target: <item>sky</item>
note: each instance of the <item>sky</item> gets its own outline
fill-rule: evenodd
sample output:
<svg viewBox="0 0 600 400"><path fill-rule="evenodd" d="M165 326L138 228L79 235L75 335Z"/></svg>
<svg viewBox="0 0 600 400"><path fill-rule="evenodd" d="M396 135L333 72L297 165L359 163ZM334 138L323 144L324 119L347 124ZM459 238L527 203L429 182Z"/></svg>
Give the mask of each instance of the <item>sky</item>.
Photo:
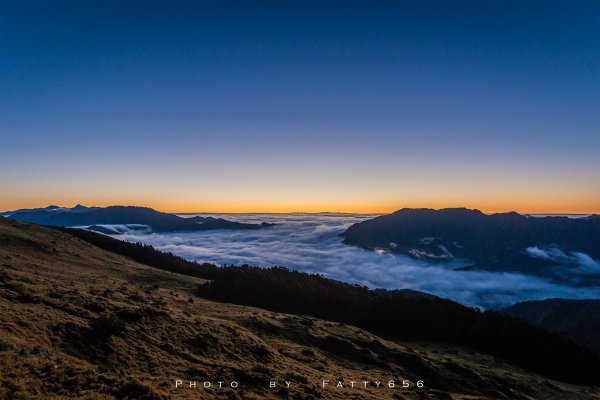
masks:
<svg viewBox="0 0 600 400"><path fill-rule="evenodd" d="M600 1L524 1L288 2L179 2L175 1L63 2L0 1L0 210L50 205L144 205L171 212L255 212L326 211L382 213L405 207L468 207L490 212L514 210L529 213L600 213Z"/></svg>

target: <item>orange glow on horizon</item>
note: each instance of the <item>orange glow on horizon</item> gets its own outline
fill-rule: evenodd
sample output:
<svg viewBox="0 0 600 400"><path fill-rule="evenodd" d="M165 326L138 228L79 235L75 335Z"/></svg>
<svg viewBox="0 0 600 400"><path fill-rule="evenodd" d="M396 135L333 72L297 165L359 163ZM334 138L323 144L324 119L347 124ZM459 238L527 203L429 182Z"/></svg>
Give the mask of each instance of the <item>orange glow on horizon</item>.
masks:
<svg viewBox="0 0 600 400"><path fill-rule="evenodd" d="M486 213L497 213L515 211L524 214L595 214L600 213L600 209L596 205L600 202L582 201L578 204L567 206L558 202L547 201L543 203L519 201L510 202L470 201L417 201L413 200L407 201L382 202L374 204L370 204L354 202L337 203L299 203L257 202L222 202L176 201L168 199L147 200L125 199L81 199L80 201L69 199L60 200L56 198L49 198L45 200L38 200L26 199L0 202L0 211L6 211L24 208L39 208L52 205L72 207L79 203L88 206L128 205L149 207L163 212L176 213L282 213L301 212L310 213L331 212L365 214L387 214L403 208L428 208L437 209L459 207L478 209Z"/></svg>

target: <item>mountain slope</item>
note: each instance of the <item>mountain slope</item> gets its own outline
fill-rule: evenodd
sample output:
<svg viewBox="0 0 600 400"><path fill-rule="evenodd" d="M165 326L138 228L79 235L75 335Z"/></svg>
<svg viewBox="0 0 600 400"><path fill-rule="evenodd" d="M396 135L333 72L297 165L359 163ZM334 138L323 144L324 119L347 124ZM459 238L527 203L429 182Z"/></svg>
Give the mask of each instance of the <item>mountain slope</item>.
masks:
<svg viewBox="0 0 600 400"><path fill-rule="evenodd" d="M445 299L413 291L399 290L373 290L325 278L319 275L303 273L279 267L263 268L245 266L220 268L208 263L200 264L188 261L175 255L158 251L147 245L130 243L83 230L66 228L54 228L69 233L94 245L161 269L211 280L198 288L198 294L204 298L243 305L260 307L271 311L306 315L356 326L390 338L460 345L498 357L552 377L575 383L597 383L600 376L600 358L565 339L543 330L534 328L520 320L490 311L482 312Z"/></svg>
<svg viewBox="0 0 600 400"><path fill-rule="evenodd" d="M563 334L578 343L600 352L600 300L547 299L542 301L532 301L520 302L502 311L508 315L524 319L533 325L542 327L551 331Z"/></svg>
<svg viewBox="0 0 600 400"><path fill-rule="evenodd" d="M170 273L136 263L129 259L100 249L64 233L41 227L0 219L0 398L29 399L117 399L260 398L401 399L552 399L557 398L600 399L599 388L570 385L548 379L490 357L452 346L408 343L385 340L357 328L307 317L293 316L195 298L194 294L202 279ZM411 379L411 388L376 388L373 381ZM175 388L175 379L198 381L198 389ZM321 380L327 379L334 383L344 377L344 388L320 387ZM218 389L216 381L230 382L235 379L240 385L239 389ZM370 382L368 388L349 388L350 380ZM268 389L268 380L278 380L279 388ZM425 387L418 390L414 385L417 379L423 379ZM200 387L205 380L214 383L210 389ZM281 388L283 380L291 381L290 389Z"/></svg>
<svg viewBox="0 0 600 400"><path fill-rule="evenodd" d="M597 261L600 257L600 220L596 218L576 219L560 217L529 218L513 212L487 215L477 210L458 208L437 210L427 209L404 209L350 226L343 234L344 243L370 249L383 249L388 251L434 262L447 262L453 260L463 260L469 267L464 269L480 269L492 271L513 271L542 276L570 284L595 286L600 285L600 265Z"/></svg>
<svg viewBox="0 0 600 400"><path fill-rule="evenodd" d="M6 217L18 221L53 226L90 226L94 230L104 233L119 234L118 230L101 226L102 225L142 225L150 227L154 232L185 231L198 231L216 229L257 229L270 226L270 224L251 224L235 222L219 218L203 217L184 218L171 214L159 212L150 208L127 206L92 207L90 208L79 205L71 209L60 208L52 206L42 209L36 209L20 210L4 213Z"/></svg>

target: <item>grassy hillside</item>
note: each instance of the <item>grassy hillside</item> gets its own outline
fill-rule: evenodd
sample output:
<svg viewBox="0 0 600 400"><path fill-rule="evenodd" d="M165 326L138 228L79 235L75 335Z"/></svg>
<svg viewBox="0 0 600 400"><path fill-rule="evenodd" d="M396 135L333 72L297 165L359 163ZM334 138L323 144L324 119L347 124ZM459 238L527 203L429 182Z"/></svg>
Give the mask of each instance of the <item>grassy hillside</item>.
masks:
<svg viewBox="0 0 600 400"><path fill-rule="evenodd" d="M208 301L195 296L197 287L204 282L202 278L179 275L137 263L128 258L101 249L63 232L0 218L0 398L19 399L139 399L240 398L421 399L542 399L565 398L579 399L600 398L598 388L570 385L540 376L489 356L456 346L385 340L359 328L317 319L276 313L254 308ZM371 382L368 388L348 388L350 381L385 381L424 380L425 388L376 388ZM213 382L211 389L175 388L175 379ZM268 389L269 380L291 381L291 388ZM216 381L239 382L239 389L215 389ZM334 383L342 378L346 388L319 387L324 378Z"/></svg>
<svg viewBox="0 0 600 400"><path fill-rule="evenodd" d="M271 311L311 316L332 321L350 324L389 338L404 340L433 342L463 346L513 362L537 372L572 383L600 384L600 357L564 338L531 326L523 321L494 312L480 312L451 301L428 295L401 291L373 290L325 278L319 275L308 274L277 267L267 269L244 266L221 268L206 263L201 265L171 254L160 252L147 245L126 242L95 233L77 229L55 228L71 234L97 246L131 258L139 262L170 271L211 280L200 285L198 295L211 300L263 308Z"/></svg>

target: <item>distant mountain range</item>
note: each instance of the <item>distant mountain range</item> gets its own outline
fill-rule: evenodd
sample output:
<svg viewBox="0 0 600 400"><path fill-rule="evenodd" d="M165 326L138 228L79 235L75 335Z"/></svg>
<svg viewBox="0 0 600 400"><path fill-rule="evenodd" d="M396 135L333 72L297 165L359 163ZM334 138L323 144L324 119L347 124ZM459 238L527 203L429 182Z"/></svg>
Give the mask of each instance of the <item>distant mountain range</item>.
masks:
<svg viewBox="0 0 600 400"><path fill-rule="evenodd" d="M344 243L372 250L382 250L432 262L445 262L463 260L465 265L462 270L512 271L542 276L577 285L600 285L600 250L600 216L596 215L582 218L554 217L526 217L515 212L487 215L478 210L453 208L440 210L426 209L402 209L391 214L378 217L352 225L343 233Z"/></svg>
<svg viewBox="0 0 600 400"><path fill-rule="evenodd" d="M542 301L527 301L518 303L503 310L504 314L524 319L533 325L541 327L551 331L565 335L577 343L588 347L600 353L600 300L547 299Z"/></svg>
<svg viewBox="0 0 600 400"><path fill-rule="evenodd" d="M235 222L220 218L206 217L197 217L184 218L171 214L160 212L150 208L129 206L89 207L78 205L72 208L67 208L55 206L33 209L24 209L1 213L0 215L21 222L27 222L51 226L74 226L81 227L107 234L118 234L130 229L150 229L155 232L186 231L199 231L219 229L259 229L274 225L269 223L253 224Z"/></svg>

